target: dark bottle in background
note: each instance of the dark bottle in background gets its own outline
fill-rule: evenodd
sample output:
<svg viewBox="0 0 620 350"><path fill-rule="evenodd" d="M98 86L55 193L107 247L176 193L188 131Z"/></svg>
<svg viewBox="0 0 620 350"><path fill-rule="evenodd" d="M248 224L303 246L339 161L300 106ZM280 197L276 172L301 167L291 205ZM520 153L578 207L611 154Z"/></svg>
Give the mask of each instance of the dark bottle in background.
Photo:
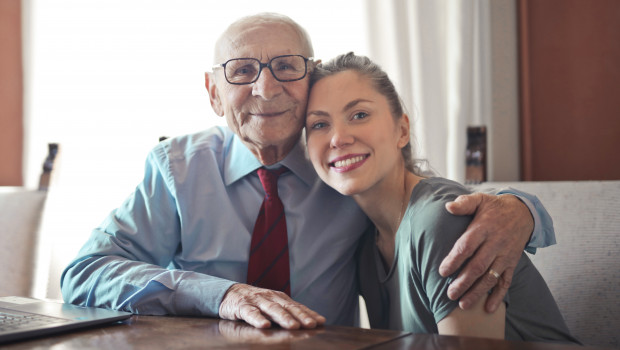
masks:
<svg viewBox="0 0 620 350"><path fill-rule="evenodd" d="M466 168L465 183L468 184L476 184L487 181L487 153L486 130L486 126L472 126L467 128Z"/></svg>
<svg viewBox="0 0 620 350"><path fill-rule="evenodd" d="M48 143L48 153L46 159L44 160L42 172L40 178L39 186L39 190L44 191L48 190L50 185L51 174L54 167L54 162L58 153L59 147L58 143Z"/></svg>

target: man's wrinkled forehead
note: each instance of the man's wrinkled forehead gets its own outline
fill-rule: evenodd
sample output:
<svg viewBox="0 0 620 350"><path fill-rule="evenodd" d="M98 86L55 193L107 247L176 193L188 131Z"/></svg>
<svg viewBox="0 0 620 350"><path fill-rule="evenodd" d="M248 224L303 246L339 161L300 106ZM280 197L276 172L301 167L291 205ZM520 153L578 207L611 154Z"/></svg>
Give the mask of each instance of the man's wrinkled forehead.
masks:
<svg viewBox="0 0 620 350"><path fill-rule="evenodd" d="M310 56L307 42L293 26L287 23L273 22L263 22L259 23L245 23L232 26L220 37L216 44L214 61L220 63L232 58L247 57L257 58L260 60L265 60L269 59L273 56L285 54L300 54L306 56ZM285 47L286 52L282 50L282 43L294 43Z"/></svg>

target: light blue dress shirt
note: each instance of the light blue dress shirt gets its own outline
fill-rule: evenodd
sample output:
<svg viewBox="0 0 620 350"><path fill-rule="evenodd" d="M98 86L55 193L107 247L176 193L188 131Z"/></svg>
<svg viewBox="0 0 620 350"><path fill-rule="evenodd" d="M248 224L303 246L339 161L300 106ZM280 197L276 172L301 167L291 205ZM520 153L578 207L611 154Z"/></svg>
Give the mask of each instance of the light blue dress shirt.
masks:
<svg viewBox="0 0 620 350"><path fill-rule="evenodd" d="M218 316L219 305L227 289L236 282L245 282L251 233L265 193L255 172L262 164L227 127L216 127L206 131L160 142L147 157L144 179L119 208L113 211L91 235L76 257L65 270L61 278L61 290L65 301L76 304L126 310L138 314L162 314ZM356 284L354 255L359 239L369 224L369 220L350 197L344 197L321 182L306 156L304 146L301 141L278 166L283 165L291 170L279 178L278 191L284 205L288 231L292 298L325 316L328 324L356 325L358 321L358 292ZM534 236L553 234L553 228L537 226ZM543 209L533 215L548 218L547 212ZM527 204L527 194L519 193Z"/></svg>

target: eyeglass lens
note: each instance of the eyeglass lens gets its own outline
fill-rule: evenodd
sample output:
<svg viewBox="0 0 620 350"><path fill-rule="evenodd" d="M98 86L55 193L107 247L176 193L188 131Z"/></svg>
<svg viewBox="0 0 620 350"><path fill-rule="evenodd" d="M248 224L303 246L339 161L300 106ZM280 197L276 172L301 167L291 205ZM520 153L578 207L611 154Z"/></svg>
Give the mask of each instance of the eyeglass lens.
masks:
<svg viewBox="0 0 620 350"><path fill-rule="evenodd" d="M282 56L274 57L266 66L270 67L273 74L276 79L282 81L291 81L298 80L304 77L306 73L306 61L302 56L294 55L289 56ZM225 75L227 80L231 83L240 84L254 82L258 77L262 68L259 60L251 58L230 59L225 65Z"/></svg>

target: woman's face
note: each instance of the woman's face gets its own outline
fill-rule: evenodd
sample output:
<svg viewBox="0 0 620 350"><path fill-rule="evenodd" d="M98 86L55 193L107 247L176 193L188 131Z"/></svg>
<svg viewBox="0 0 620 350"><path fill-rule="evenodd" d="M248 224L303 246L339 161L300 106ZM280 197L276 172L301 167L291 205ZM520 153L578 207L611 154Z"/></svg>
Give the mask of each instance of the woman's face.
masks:
<svg viewBox="0 0 620 350"><path fill-rule="evenodd" d="M396 121L392 115L386 98L375 90L368 79L354 71L347 70L319 80L310 91L306 122L307 143L310 158L316 171L323 181L344 195L354 195L363 193L384 181L390 181L398 164L405 164L400 150L409 142L409 131L408 118L404 116Z"/></svg>

